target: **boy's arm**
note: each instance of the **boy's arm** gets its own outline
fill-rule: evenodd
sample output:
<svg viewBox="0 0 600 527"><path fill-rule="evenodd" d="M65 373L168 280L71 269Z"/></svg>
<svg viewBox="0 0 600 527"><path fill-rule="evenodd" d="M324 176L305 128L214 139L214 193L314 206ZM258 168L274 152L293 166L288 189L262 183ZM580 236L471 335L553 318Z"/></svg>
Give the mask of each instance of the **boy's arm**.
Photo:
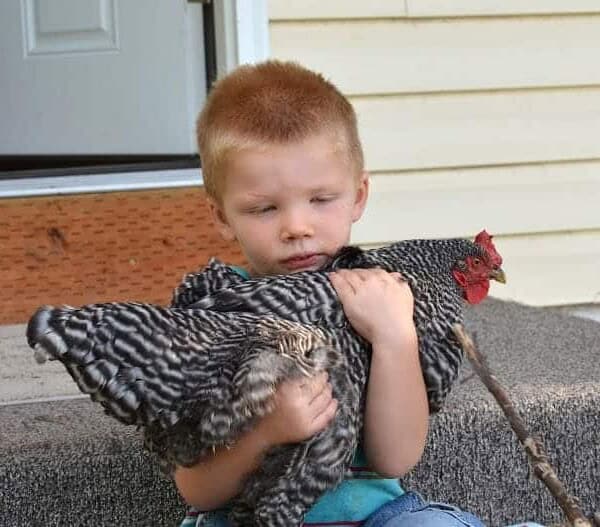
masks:
<svg viewBox="0 0 600 527"><path fill-rule="evenodd" d="M409 286L399 280L400 276L377 269L340 270L331 275L331 280L339 296L347 316L356 331L371 343L373 348L367 393L364 423L364 449L371 468L380 474L390 477L400 477L410 470L419 460L424 449L428 428L428 405L425 386L419 361L416 332L413 321L413 298Z"/></svg>
<svg viewBox="0 0 600 527"><path fill-rule="evenodd" d="M191 467L177 467L174 475L175 483L181 495L185 501L201 510L212 510L222 506L239 493L244 480L259 464L263 456L269 447L264 437L256 430L251 430L244 435L230 448L221 447L215 451L214 455L210 456Z"/></svg>
<svg viewBox="0 0 600 527"><path fill-rule="evenodd" d="M388 477L400 477L404 475L417 464L423 454L428 430L428 405L425 386L418 357L416 338L406 335L405 339L400 339L395 343L391 341L374 343L367 392L364 426L364 443L365 453L373 470Z"/></svg>
<svg viewBox="0 0 600 527"><path fill-rule="evenodd" d="M178 467L174 474L175 483L181 495L187 503L203 510L210 510L221 507L240 492L247 476L257 467L268 450L277 445L302 441L326 427L334 416L337 409L337 401L332 398L332 391L325 372L310 379L305 378L285 381L278 387L274 397L274 410L262 418L254 428L242 435L232 447L218 449L215 453L191 467Z"/></svg>

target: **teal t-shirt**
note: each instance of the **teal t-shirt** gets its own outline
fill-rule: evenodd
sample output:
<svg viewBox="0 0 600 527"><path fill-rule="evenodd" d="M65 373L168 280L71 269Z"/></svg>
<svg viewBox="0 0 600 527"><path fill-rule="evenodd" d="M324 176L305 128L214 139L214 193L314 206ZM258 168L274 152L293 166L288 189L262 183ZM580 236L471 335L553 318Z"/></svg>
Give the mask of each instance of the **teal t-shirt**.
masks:
<svg viewBox="0 0 600 527"><path fill-rule="evenodd" d="M352 477L346 479L336 488L323 495L308 512L305 516L305 525L308 526L312 523L320 524L324 522L337 522L336 525L344 525L338 522L348 522L349 525L366 520L369 516L383 505L391 501L404 493L397 479L383 478L368 469L366 463L366 459L360 447L355 454L351 469Z"/></svg>

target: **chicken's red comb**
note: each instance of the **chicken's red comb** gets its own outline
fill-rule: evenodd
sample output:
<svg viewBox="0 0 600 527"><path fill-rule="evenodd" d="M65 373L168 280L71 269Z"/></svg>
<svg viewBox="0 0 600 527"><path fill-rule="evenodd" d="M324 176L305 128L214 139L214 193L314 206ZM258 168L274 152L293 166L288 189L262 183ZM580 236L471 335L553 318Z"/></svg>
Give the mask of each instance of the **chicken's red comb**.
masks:
<svg viewBox="0 0 600 527"><path fill-rule="evenodd" d="M475 243L483 247L487 252L490 258L492 265L500 267L502 263L502 258L497 251L492 241L492 237L484 228L475 238Z"/></svg>

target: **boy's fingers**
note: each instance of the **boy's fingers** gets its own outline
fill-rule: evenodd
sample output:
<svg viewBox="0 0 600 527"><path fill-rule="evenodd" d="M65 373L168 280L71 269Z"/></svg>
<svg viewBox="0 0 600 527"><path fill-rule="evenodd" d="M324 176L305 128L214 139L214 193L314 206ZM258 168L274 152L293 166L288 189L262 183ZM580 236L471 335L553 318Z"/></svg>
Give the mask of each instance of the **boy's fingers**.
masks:
<svg viewBox="0 0 600 527"><path fill-rule="evenodd" d="M331 400L332 398L332 387L328 382L319 393L312 399L310 403L313 413L315 416L323 412Z"/></svg>
<svg viewBox="0 0 600 527"><path fill-rule="evenodd" d="M391 281L397 281L402 280L400 273L396 272L389 272L383 269L379 268L372 268L368 269L360 269L363 279L365 280L373 278L381 281L384 283L388 283Z"/></svg>
<svg viewBox="0 0 600 527"><path fill-rule="evenodd" d="M362 281L361 276L357 273L353 271L345 270L340 270L336 272L334 280L334 284L337 291L342 293L346 292L348 293L353 292L355 293L360 286Z"/></svg>
<svg viewBox="0 0 600 527"><path fill-rule="evenodd" d="M316 374L315 376L308 379L300 386L308 391L311 400L321 392L328 382L328 374L325 370Z"/></svg>
<svg viewBox="0 0 600 527"><path fill-rule="evenodd" d="M400 280L400 273L390 273L380 268L371 268L367 269L353 269L349 270L343 269L335 272L338 278L335 282L336 289L340 289L345 282L355 293L365 282L370 281L377 280L383 283L389 283L392 276L394 274L394 281Z"/></svg>
<svg viewBox="0 0 600 527"><path fill-rule="evenodd" d="M331 399L328 404L321 413L317 416L313 422L315 428L315 432L324 429L330 422L335 416L337 411L338 405L338 401L335 399Z"/></svg>
<svg viewBox="0 0 600 527"><path fill-rule="evenodd" d="M323 396L330 398L331 397L332 389L331 385L327 382L323 383L325 384L315 387L315 391L312 392L309 403L311 405L316 405L320 401L321 401Z"/></svg>

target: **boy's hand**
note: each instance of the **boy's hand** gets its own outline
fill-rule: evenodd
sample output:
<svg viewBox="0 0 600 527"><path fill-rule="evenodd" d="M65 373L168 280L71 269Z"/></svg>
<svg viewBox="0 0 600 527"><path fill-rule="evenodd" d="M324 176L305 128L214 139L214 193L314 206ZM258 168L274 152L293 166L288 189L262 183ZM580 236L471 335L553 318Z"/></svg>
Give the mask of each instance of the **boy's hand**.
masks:
<svg viewBox="0 0 600 527"><path fill-rule="evenodd" d="M401 345L408 338L417 338L413 320L413 311L414 299L410 288L399 273L389 273L381 269L342 269L330 274L329 276L342 304L345 313L353 328L375 348L382 344L387 348L392 347L397 342Z"/></svg>
<svg viewBox="0 0 600 527"><path fill-rule="evenodd" d="M325 428L334 417L337 409L337 400L332 397L332 389L325 371L311 378L302 378L283 381L278 387L274 395L274 410L261 419L256 428L266 442L271 446L298 442L308 438Z"/></svg>

